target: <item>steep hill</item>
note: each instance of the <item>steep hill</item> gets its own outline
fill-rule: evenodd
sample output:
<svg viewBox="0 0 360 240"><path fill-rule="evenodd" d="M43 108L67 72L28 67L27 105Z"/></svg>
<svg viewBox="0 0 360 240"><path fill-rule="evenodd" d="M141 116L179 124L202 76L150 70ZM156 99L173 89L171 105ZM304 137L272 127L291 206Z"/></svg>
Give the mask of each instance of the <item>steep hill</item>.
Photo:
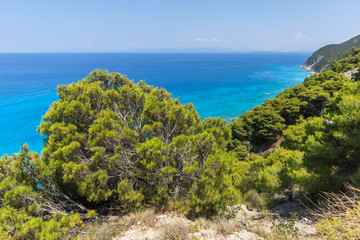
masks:
<svg viewBox="0 0 360 240"><path fill-rule="evenodd" d="M309 71L315 72L317 73L321 71L326 68L329 68L331 62L335 60L338 60L347 56L351 54L351 51L352 47L360 47L360 35L357 36L347 41L340 44L331 44L323 47L318 50L311 55L307 60L302 67L303 68Z"/></svg>

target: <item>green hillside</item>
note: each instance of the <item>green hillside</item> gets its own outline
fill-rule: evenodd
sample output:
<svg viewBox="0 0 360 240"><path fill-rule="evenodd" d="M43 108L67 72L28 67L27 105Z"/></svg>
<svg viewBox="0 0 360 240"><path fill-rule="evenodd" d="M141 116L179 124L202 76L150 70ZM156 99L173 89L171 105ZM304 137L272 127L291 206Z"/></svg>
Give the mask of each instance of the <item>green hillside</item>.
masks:
<svg viewBox="0 0 360 240"><path fill-rule="evenodd" d="M359 35L347 41L340 44L331 44L323 47L318 50L311 55L307 60L302 67L309 71L315 72L319 72L326 68L329 68L332 61L341 59L351 54L351 49L354 47L360 47L360 35Z"/></svg>

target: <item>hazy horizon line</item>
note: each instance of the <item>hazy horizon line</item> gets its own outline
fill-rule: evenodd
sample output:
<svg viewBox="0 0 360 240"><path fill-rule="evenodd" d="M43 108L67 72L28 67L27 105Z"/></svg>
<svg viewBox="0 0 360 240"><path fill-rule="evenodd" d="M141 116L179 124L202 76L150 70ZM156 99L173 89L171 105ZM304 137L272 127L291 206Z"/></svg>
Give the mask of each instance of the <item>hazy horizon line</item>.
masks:
<svg viewBox="0 0 360 240"><path fill-rule="evenodd" d="M161 53L165 54L170 53L168 54L175 53L213 53L312 53L315 51L307 50L296 50L292 51L284 50L234 50L212 49L207 48L189 49L174 49L171 48L167 49L143 49L127 51L124 50L120 51L3 51L5 52L0 51L0 54L23 54L30 53L28 54L34 53L38 54L55 53L62 53L66 54L71 53L82 53L86 54L105 53Z"/></svg>

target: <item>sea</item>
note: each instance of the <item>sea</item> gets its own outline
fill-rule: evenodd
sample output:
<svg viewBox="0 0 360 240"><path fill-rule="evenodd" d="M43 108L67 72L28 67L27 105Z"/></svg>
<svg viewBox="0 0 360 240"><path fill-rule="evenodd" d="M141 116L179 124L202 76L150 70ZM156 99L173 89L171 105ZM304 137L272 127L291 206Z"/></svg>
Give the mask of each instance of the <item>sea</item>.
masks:
<svg viewBox="0 0 360 240"><path fill-rule="evenodd" d="M193 103L196 109L203 118L212 117L220 117L228 121L269 99L274 97L280 92L287 88L303 82L304 78L311 74L299 67L312 54L308 53L279 53L257 52L255 53L0 53L0 156L6 153L11 154L19 151L20 144L27 143L32 151L40 153L43 147L43 137L36 130L51 103L58 100L57 91L57 86L79 81L85 77L94 69L105 69L111 72L120 72L136 82L143 80L148 84L167 89L175 98L179 97L181 103Z"/></svg>

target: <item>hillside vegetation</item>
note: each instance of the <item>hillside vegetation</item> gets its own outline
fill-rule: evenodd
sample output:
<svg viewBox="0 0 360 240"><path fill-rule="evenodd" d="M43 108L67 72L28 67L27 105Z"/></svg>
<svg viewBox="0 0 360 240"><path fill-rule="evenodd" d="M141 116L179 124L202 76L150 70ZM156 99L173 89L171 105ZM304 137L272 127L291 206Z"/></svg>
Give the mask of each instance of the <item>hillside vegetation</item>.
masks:
<svg viewBox="0 0 360 240"><path fill-rule="evenodd" d="M347 41L340 44L331 44L323 47L318 50L312 54L302 66L306 70L318 73L327 68L331 68L331 61L339 60L350 55L353 47L357 48L360 47L360 35L359 35Z"/></svg>
<svg viewBox="0 0 360 240"><path fill-rule="evenodd" d="M339 191L345 182L356 184L360 175L358 171L360 164L360 146L358 141L360 137L359 94L359 73L354 74L354 81L344 76L343 72L360 67L360 60L359 49L353 49L351 56L333 63L332 68L306 78L303 83L284 91L274 98L267 101L240 116L229 125L232 130L232 140L228 148L235 152L240 160L250 164L250 170L241 184L243 193L255 189L260 193L271 196L279 192L287 195L289 200L293 199L294 194L303 195L316 199L321 191ZM256 154L266 146L272 146L280 140L282 146L266 154Z"/></svg>
<svg viewBox="0 0 360 240"><path fill-rule="evenodd" d="M331 68L306 78L303 83L288 89L271 99L245 113L229 124L219 118L202 119L191 104L182 104L165 90L149 86L144 82L134 83L121 74L97 70L79 82L57 87L60 100L51 105L38 130L44 137L44 148L41 155L30 151L27 145L23 145L18 153L0 158L0 235L5 239L65 239L79 237L82 230L94 226L110 215L120 216L141 209L153 208L157 211L176 211L194 219L200 217L210 218L221 215L231 216L226 208L243 202L259 208L272 207L279 199L319 201L320 192L344 190L345 181L360 188L360 76L356 70L360 65L360 50L354 48L348 57L332 63ZM351 80L343 74L350 70L355 70ZM323 224L321 232L326 235L329 224Z"/></svg>

